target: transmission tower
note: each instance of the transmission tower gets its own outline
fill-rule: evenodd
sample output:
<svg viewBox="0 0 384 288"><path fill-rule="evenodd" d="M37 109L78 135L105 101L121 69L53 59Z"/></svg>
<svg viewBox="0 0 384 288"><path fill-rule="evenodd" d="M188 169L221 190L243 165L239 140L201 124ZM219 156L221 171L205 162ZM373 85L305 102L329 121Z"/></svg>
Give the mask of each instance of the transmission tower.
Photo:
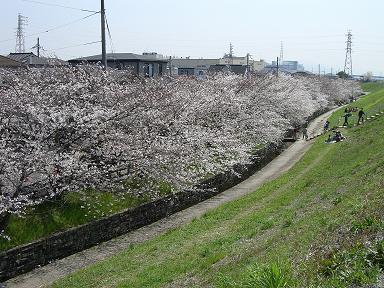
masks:
<svg viewBox="0 0 384 288"><path fill-rule="evenodd" d="M352 38L351 30L349 30L347 36L346 34L347 38L346 44L347 43L346 53L345 62L344 71L347 75L352 76Z"/></svg>
<svg viewBox="0 0 384 288"><path fill-rule="evenodd" d="M283 63L283 58L284 54L283 47L283 41L281 41L280 54L279 62L280 62L282 66Z"/></svg>
<svg viewBox="0 0 384 288"><path fill-rule="evenodd" d="M232 58L233 58L233 54L234 56L233 52L233 48L234 48L231 42L230 44L229 57Z"/></svg>
<svg viewBox="0 0 384 288"><path fill-rule="evenodd" d="M24 27L26 26L27 22L27 17L25 17L20 14L18 16L18 25L16 33L16 43L15 52L18 53L25 53L25 42Z"/></svg>

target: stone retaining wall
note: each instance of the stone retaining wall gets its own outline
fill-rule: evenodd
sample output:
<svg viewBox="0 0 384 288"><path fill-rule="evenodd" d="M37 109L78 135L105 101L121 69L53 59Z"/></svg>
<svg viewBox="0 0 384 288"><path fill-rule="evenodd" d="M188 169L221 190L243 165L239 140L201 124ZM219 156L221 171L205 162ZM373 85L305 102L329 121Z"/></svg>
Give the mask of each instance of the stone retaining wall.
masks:
<svg viewBox="0 0 384 288"><path fill-rule="evenodd" d="M142 205L136 208L131 209L68 230L31 243L8 250L0 253L0 280L1 282L32 270L37 267L45 265L54 260L60 259L121 235L154 222L174 213L180 211L196 204L222 192L246 179L268 163L274 158L281 153L284 148L284 144L274 145L273 144L259 150L253 158L252 163L247 165L236 165L232 168L236 173L230 172L219 174L196 186L199 190L186 190Z"/></svg>
<svg viewBox="0 0 384 288"><path fill-rule="evenodd" d="M235 173L231 172L219 174L205 181L197 186L198 190L186 190L142 205L136 208L126 210L117 214L110 216L64 231L34 242L5 251L0 253L0 280L1 282L32 270L37 267L45 265L54 260L60 259L98 244L157 221L167 216L187 208L212 197L236 185L244 180L266 165L284 150L285 144L283 143L278 145L270 145L257 151L253 158L252 163L247 165L235 165L233 169ZM318 116L326 112L331 109L324 109L315 113L311 116L307 118L308 122L314 119Z"/></svg>

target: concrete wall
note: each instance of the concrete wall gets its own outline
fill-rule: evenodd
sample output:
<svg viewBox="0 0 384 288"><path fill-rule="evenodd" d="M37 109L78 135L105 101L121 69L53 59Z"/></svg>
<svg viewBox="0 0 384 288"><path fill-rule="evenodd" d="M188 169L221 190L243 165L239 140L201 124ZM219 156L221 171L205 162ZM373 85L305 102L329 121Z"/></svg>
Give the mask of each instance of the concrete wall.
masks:
<svg viewBox="0 0 384 288"><path fill-rule="evenodd" d="M51 236L26 245L17 247L0 253L0 282L32 270L37 267L48 264L52 260L63 258L65 257L121 235L138 228L154 222L174 213L185 209L209 198L239 183L253 174L268 163L279 154L284 149L283 144L280 145L271 145L258 151L253 157L252 164L246 165L235 165L234 170L241 176L239 177L229 172L217 175L200 184L195 187L204 190L187 190L122 212Z"/></svg>
<svg viewBox="0 0 384 288"><path fill-rule="evenodd" d="M267 64L264 60L257 61L255 60L251 62L251 64L253 67L253 71L260 71L264 69Z"/></svg>
<svg viewBox="0 0 384 288"><path fill-rule="evenodd" d="M244 57L239 57L225 58L221 58L219 62L220 65L246 65L247 63L247 58L246 56Z"/></svg>
<svg viewBox="0 0 384 288"><path fill-rule="evenodd" d="M182 68L203 68L207 69L212 65L214 65L219 64L220 60L218 59L198 59L180 58L172 58L171 61L173 67Z"/></svg>

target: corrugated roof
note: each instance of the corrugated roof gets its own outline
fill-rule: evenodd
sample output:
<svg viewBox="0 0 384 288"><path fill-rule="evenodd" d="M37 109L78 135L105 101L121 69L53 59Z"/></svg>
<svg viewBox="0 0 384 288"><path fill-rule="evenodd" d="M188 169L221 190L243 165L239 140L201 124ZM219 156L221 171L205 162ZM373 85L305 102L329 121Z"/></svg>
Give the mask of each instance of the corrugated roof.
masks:
<svg viewBox="0 0 384 288"><path fill-rule="evenodd" d="M0 55L0 67L19 67L23 65L21 62L17 61L7 57L3 56Z"/></svg>
<svg viewBox="0 0 384 288"><path fill-rule="evenodd" d="M109 61L118 60L122 60L147 61L151 61L168 62L168 60L166 59L157 58L155 55L140 55L132 53L107 53L107 60ZM97 55L91 56L78 58L69 60L70 61L102 61L102 55L100 54L101 55Z"/></svg>
<svg viewBox="0 0 384 288"><path fill-rule="evenodd" d="M58 59L42 57L39 57L31 52L27 53L11 53L8 55L8 59L9 58L22 63L26 65L39 66L68 65L66 64L69 64L62 60Z"/></svg>
<svg viewBox="0 0 384 288"><path fill-rule="evenodd" d="M32 53L10 53L8 56L8 58L24 63L29 57L31 57L36 56Z"/></svg>

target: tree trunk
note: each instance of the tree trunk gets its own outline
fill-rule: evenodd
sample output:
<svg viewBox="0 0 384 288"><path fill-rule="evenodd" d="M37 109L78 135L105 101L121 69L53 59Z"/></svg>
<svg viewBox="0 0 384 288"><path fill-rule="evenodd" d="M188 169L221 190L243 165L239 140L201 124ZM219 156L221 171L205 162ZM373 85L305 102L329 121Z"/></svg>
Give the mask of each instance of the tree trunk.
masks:
<svg viewBox="0 0 384 288"><path fill-rule="evenodd" d="M8 225L10 217L10 214L7 212L5 212L0 214L0 233L6 229Z"/></svg>

